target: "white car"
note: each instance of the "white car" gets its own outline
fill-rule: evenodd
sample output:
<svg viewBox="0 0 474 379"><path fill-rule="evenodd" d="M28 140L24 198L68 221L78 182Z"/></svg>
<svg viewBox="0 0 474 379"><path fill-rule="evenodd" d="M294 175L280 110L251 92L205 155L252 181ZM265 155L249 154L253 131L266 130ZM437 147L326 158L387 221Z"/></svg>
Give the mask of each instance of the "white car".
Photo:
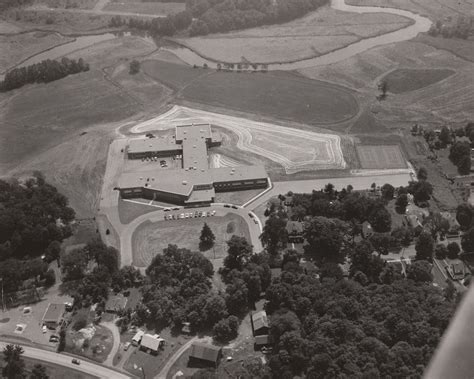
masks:
<svg viewBox="0 0 474 379"><path fill-rule="evenodd" d="M214 210L211 212L211 216L214 216L216 214L216 210Z"/></svg>
<svg viewBox="0 0 474 379"><path fill-rule="evenodd" d="M42 330L43 333L47 333L47 326L45 325L43 325Z"/></svg>
<svg viewBox="0 0 474 379"><path fill-rule="evenodd" d="M202 217L206 217L207 216L207 212L205 211L202 212Z"/></svg>
<svg viewBox="0 0 474 379"><path fill-rule="evenodd" d="M186 213L185 216L185 218L189 218L189 213Z"/></svg>
<svg viewBox="0 0 474 379"><path fill-rule="evenodd" d="M182 212L179 216L180 220L181 219L185 218L184 212L183 214Z"/></svg>

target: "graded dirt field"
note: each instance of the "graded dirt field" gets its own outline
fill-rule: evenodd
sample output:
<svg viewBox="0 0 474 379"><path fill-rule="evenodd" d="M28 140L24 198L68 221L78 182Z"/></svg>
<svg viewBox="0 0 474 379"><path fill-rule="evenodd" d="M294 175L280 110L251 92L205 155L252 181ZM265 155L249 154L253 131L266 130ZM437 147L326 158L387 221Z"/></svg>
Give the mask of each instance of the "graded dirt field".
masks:
<svg viewBox="0 0 474 379"><path fill-rule="evenodd" d="M185 3L161 2L143 2L137 1L117 0L108 3L103 9L103 11L109 11L126 12L143 14L156 15L163 15L174 14L185 10Z"/></svg>
<svg viewBox="0 0 474 379"><path fill-rule="evenodd" d="M25 59L42 51L67 42L72 40L72 38L64 37L58 34L49 32L32 32L30 33L19 34L12 36L0 36L0 51L2 52L0 55L0 73L14 66Z"/></svg>
<svg viewBox="0 0 474 379"><path fill-rule="evenodd" d="M406 168L407 165L399 146L398 145L376 146L359 145L356 147L359 160L363 169L383 169Z"/></svg>
<svg viewBox="0 0 474 379"><path fill-rule="evenodd" d="M383 78L387 83L389 92L398 94L401 93L408 92L423 88L440 81L454 74L455 71L447 69L399 69L391 72Z"/></svg>
<svg viewBox="0 0 474 379"><path fill-rule="evenodd" d="M221 34L212 34L207 36L179 39L179 42L191 48L203 56L225 62L240 62L244 58L251 62L263 63L292 61L321 55L348 45L361 39L375 36L397 30L409 25L410 20L399 16L387 14L357 14L335 10L326 6L299 19L283 24L266 26Z"/></svg>
<svg viewBox="0 0 474 379"><path fill-rule="evenodd" d="M295 121L311 125L338 123L345 121L355 116L358 111L358 104L352 92L342 87L319 81L313 81L288 73L233 73L191 68L167 62L155 61L147 61L142 66L145 73L155 79L175 88L180 88L179 98L193 102L231 109Z"/></svg>
<svg viewBox="0 0 474 379"><path fill-rule="evenodd" d="M199 237L205 221L208 224L216 237L214 248L204 252L204 255L210 259L226 257L227 248L226 241L234 235L245 237L249 241L250 239L247 224L240 216L233 214L228 214L223 217L214 217L208 218L161 221L156 223L146 222L140 225L135 231L132 237L133 251L133 265L140 267L144 267L148 266L155 255L159 254L170 244L174 244L181 248L185 248L195 251L199 251Z"/></svg>
<svg viewBox="0 0 474 379"><path fill-rule="evenodd" d="M379 6L403 9L421 14L429 17L434 21L443 19L448 16L454 16L474 14L474 8L472 2L468 0L388 0L346 0L347 4L358 6Z"/></svg>

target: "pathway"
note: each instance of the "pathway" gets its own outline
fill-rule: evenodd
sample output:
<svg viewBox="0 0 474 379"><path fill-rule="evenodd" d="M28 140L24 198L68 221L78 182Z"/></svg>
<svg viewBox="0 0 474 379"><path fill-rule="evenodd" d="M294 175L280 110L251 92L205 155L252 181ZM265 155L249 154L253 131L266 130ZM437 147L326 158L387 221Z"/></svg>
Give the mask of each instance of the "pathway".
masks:
<svg viewBox="0 0 474 379"><path fill-rule="evenodd" d="M108 366L112 367L113 365L113 360L120 347L120 334L118 328L115 324L114 322L102 322L101 325L105 327L111 331L113 336L113 345L111 350L105 361L103 363Z"/></svg>
<svg viewBox="0 0 474 379"><path fill-rule="evenodd" d="M199 339L197 338L199 337L195 336L174 353L174 355L170 358L162 369L154 378L157 379L166 379L167 376L169 371L173 365L186 350L191 346L193 342L194 342Z"/></svg>

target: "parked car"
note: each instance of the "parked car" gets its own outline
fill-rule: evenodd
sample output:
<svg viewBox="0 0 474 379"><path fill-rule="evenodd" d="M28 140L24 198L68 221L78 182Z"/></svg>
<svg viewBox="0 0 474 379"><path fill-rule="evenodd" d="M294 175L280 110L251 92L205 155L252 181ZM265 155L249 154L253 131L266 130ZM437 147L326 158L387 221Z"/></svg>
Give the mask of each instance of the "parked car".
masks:
<svg viewBox="0 0 474 379"><path fill-rule="evenodd" d="M216 214L216 210L214 210L211 212L211 216L214 216Z"/></svg>
<svg viewBox="0 0 474 379"><path fill-rule="evenodd" d="M43 333L46 333L47 331L47 326L45 325L43 325L42 330Z"/></svg>
<svg viewBox="0 0 474 379"><path fill-rule="evenodd" d="M55 335L51 335L49 339L49 343L50 342L56 343L59 342L59 337Z"/></svg>
<svg viewBox="0 0 474 379"><path fill-rule="evenodd" d="M272 348L270 347L262 347L261 352L262 350L262 353L266 354L270 354L272 352Z"/></svg>
<svg viewBox="0 0 474 379"><path fill-rule="evenodd" d="M185 216L185 218L189 218L190 217L189 213L186 213Z"/></svg>
<svg viewBox="0 0 474 379"><path fill-rule="evenodd" d="M78 365L80 365L80 361L78 359L74 358L73 360L72 358L72 363Z"/></svg>
<svg viewBox="0 0 474 379"><path fill-rule="evenodd" d="M207 212L205 211L202 212L202 217L206 217L207 216Z"/></svg>
<svg viewBox="0 0 474 379"><path fill-rule="evenodd" d="M181 213L179 217L181 219L183 219L185 217L184 213Z"/></svg>
<svg viewBox="0 0 474 379"><path fill-rule="evenodd" d="M127 351L129 348L131 344L131 342L126 342L124 346L124 351Z"/></svg>
<svg viewBox="0 0 474 379"><path fill-rule="evenodd" d="M203 213L204 212L200 211L199 210L198 217L202 217Z"/></svg>

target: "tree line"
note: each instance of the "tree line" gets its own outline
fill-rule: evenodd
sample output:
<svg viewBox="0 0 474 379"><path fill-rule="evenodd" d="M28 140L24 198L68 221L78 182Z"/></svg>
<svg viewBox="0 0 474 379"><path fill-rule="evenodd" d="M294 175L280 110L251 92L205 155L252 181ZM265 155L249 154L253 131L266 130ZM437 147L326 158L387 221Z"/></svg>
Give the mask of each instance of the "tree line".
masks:
<svg viewBox="0 0 474 379"><path fill-rule="evenodd" d="M4 79L0 84L0 91L4 92L19 88L27 84L38 83L47 83L64 78L64 77L89 70L89 65L80 57L76 62L76 60L63 57L60 61L48 59L25 67L14 68L6 73Z"/></svg>
<svg viewBox="0 0 474 379"><path fill-rule="evenodd" d="M127 20L117 16L112 18L109 25L113 27L119 27L125 25L131 28L146 30L157 36L173 36L177 31L184 30L191 36L206 35L210 33L223 32L286 22L301 17L309 12L329 3L329 0L288 0L284 1L260 0L186 0L186 10L163 18L156 18L150 21L131 18Z"/></svg>
<svg viewBox="0 0 474 379"><path fill-rule="evenodd" d="M467 16L458 16L454 22L448 23L443 23L440 19L429 28L428 34L434 37L436 37L440 35L444 38L454 38L467 39L472 34L474 22L474 18Z"/></svg>

